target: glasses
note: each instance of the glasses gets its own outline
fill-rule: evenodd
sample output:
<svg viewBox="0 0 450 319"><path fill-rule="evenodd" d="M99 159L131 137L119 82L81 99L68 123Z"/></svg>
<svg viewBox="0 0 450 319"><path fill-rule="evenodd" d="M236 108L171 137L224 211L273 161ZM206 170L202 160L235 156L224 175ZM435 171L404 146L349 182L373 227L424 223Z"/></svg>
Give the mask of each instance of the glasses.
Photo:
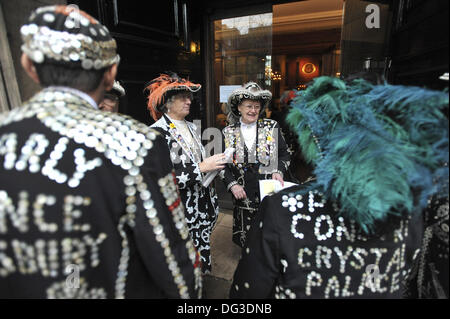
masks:
<svg viewBox="0 0 450 319"><path fill-rule="evenodd" d="M246 104L242 105L242 107L248 110L253 110L253 109L257 111L261 109L261 105L259 104Z"/></svg>

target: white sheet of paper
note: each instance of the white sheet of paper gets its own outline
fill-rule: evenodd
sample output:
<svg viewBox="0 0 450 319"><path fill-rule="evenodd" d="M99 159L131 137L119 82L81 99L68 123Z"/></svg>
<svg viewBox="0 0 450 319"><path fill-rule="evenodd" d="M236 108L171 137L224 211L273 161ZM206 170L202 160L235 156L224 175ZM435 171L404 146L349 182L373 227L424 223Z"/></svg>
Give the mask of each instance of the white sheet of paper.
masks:
<svg viewBox="0 0 450 319"><path fill-rule="evenodd" d="M271 193L276 193L284 189L294 186L299 185L294 183L284 181L284 186L282 186L280 182L276 180L271 179L269 180L260 180L259 183L260 193L260 197L261 203L265 196L266 196Z"/></svg>
<svg viewBox="0 0 450 319"><path fill-rule="evenodd" d="M230 96L233 91L242 87L239 85L222 85L219 87L220 97L220 103L225 103L228 101L228 97Z"/></svg>

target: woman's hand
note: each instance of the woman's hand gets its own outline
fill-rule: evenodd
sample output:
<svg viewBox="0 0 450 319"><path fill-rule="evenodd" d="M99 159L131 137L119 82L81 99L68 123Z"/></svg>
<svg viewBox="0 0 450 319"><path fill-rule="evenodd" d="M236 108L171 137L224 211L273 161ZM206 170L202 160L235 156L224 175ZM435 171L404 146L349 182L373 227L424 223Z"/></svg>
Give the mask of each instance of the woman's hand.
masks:
<svg viewBox="0 0 450 319"><path fill-rule="evenodd" d="M212 171L219 170L224 168L226 162L224 153L220 153L207 158L202 162L199 165L200 170L202 173L206 173Z"/></svg>
<svg viewBox="0 0 450 319"><path fill-rule="evenodd" d="M278 173L273 173L272 175L272 179L279 181L281 184L283 188L284 186L284 181L282 176Z"/></svg>
<svg viewBox="0 0 450 319"><path fill-rule="evenodd" d="M239 200L247 198L244 188L240 185L235 185L230 188L232 189L230 189L234 197L238 200Z"/></svg>

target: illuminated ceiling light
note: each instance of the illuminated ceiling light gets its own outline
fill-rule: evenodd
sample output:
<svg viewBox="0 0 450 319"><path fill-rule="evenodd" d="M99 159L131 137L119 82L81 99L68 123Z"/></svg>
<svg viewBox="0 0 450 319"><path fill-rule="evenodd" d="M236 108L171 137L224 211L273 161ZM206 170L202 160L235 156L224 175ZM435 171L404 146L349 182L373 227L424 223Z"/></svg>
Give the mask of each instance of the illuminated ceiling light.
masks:
<svg viewBox="0 0 450 319"><path fill-rule="evenodd" d="M222 25L226 25L229 28L234 28L238 30L241 35L248 34L250 28L254 28L268 26L272 26L272 13L268 13L266 14L262 14L242 17L226 19L222 19Z"/></svg>

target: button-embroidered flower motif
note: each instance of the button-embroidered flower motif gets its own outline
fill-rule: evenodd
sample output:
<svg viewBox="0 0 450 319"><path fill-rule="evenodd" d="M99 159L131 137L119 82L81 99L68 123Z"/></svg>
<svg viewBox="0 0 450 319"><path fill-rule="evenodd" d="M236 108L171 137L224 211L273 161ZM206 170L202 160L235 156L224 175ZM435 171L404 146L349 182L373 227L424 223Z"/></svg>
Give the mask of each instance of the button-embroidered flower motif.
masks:
<svg viewBox="0 0 450 319"><path fill-rule="evenodd" d="M292 212L296 212L297 210L298 209L303 208L304 205L302 201L301 203L302 197L303 196L299 195L294 196L294 194L289 194L289 196L287 195L283 195L282 198L283 201L282 204L283 207L288 208L289 206L289 210Z"/></svg>

